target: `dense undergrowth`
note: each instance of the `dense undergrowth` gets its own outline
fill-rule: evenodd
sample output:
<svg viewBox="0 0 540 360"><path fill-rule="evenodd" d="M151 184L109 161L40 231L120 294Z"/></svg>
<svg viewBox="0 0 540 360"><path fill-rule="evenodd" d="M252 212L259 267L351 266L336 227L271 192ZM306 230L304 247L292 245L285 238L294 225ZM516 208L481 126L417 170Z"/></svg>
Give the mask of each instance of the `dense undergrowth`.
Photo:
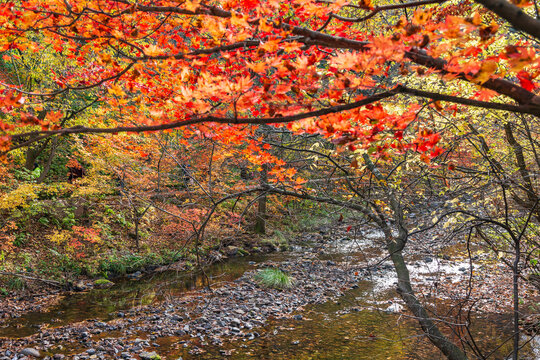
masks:
<svg viewBox="0 0 540 360"><path fill-rule="evenodd" d="M225 204L215 215L207 227L203 240L196 249L191 230L180 224L178 220L164 212L150 206L139 219L134 219L134 211L125 194L111 186L97 187L88 180L77 182L53 182L45 185L18 179L18 184L9 191L4 186L4 195L0 199L3 226L1 230L0 271L44 279L51 279L67 285L82 277L89 278L113 278L141 270L182 261L185 269L197 265L197 251L203 262L209 259L208 255L219 252L225 255L245 255L258 252L289 250L289 240L300 232L318 227L338 216L330 212L328 208L306 201L292 201L285 203L270 199L266 235L258 235L251 232L252 213L248 213L238 227L227 224L235 213ZM5 275L0 277L0 296L35 286L35 282L16 276ZM185 201L183 192L178 192L172 201ZM141 203L135 210L142 212L146 206ZM135 220L139 222L135 233ZM114 179L105 179L110 183Z"/></svg>

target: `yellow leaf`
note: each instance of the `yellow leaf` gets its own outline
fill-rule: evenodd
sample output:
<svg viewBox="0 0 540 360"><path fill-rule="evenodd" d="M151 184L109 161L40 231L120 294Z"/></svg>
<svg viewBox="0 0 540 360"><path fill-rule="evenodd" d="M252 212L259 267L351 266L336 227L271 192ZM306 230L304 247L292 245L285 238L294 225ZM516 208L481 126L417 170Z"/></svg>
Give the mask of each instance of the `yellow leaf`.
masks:
<svg viewBox="0 0 540 360"><path fill-rule="evenodd" d="M121 97L125 96L125 92L119 86L115 84L113 84L108 88L108 92L112 95L115 95Z"/></svg>
<svg viewBox="0 0 540 360"><path fill-rule="evenodd" d="M484 83L488 80L490 79L491 75L493 75L497 69L498 66L496 61L490 60L482 63L482 64L479 71L478 72L475 77L475 81L479 83Z"/></svg>

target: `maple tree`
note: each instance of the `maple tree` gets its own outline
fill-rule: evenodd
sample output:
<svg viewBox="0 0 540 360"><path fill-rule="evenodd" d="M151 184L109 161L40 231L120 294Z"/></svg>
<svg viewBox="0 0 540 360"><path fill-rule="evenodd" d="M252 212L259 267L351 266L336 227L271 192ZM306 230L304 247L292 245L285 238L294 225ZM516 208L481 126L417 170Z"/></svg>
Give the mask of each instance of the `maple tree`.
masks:
<svg viewBox="0 0 540 360"><path fill-rule="evenodd" d="M526 1L484 0L455 2L440 0L425 0L400 3L394 2L301 0L155 1L108 0L89 2L21 0L0 4L0 46L5 64L14 63L27 54L41 54L53 50L61 58L69 59L67 66L50 68L50 80L32 86L2 78L1 87L0 151L9 161L12 151L67 134L95 134L144 133L182 128L182 141L188 148L193 139L207 138L226 145L238 145L242 156L260 169L267 169L272 192L343 205L350 203L309 195L309 187L298 196L306 180L271 151L267 140L249 125L267 124L299 134L317 134L330 140L347 155L348 166L375 177L383 185L394 172L397 158L411 154L426 165L445 154L440 128L433 118L433 112L449 119L472 108L539 117L540 99L537 94L540 64L534 40L540 38L540 21L534 18L535 5ZM89 91L103 104L82 125L66 126L64 113L50 106L56 97ZM400 257L403 244L392 244L392 230L380 219L388 207L392 208L399 231L406 238L402 207L397 201L395 188L382 189L387 204L352 205L385 228L391 255ZM404 292L430 337L449 358L465 358L463 353L439 334L408 287Z"/></svg>

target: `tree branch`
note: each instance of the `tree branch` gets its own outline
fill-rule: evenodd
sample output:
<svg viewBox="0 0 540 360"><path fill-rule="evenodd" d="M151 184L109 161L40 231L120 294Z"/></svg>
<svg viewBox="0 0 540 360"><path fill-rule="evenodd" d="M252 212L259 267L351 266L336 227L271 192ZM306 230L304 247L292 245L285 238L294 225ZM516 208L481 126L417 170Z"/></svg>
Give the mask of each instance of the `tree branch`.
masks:
<svg viewBox="0 0 540 360"><path fill-rule="evenodd" d="M516 29L524 32L540 40L540 21L528 15L519 7L505 0L473 0L495 13L512 25Z"/></svg>

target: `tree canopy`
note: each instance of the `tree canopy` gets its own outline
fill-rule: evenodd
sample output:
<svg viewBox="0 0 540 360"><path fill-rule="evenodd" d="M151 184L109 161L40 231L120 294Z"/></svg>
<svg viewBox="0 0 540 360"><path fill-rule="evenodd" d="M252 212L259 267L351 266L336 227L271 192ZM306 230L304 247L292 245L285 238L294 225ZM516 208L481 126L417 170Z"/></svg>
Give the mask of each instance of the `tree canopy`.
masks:
<svg viewBox="0 0 540 360"><path fill-rule="evenodd" d="M3 152L58 134L140 132L172 129L202 123L197 131L227 141L246 140L246 128L237 124L286 124L293 131L316 133L333 138L336 143L384 156L390 152L410 149L425 154L426 160L440 155L439 135L432 131L422 112L427 106L450 116L466 107L493 109L524 114L540 115L540 98L534 93L539 72L538 51L534 41L540 23L530 15L534 8L529 2L508 3L504 1L453 1L427 0L402 3L373 4L369 2L325 1L155 1L133 3L121 0L83 2L35 1L9 1L1 5L0 29L4 68L13 67L22 56L52 52L66 60L61 69L49 67L48 81L34 82L3 78L3 93L2 148ZM57 97L77 92L96 97L108 108L97 112L90 123L77 126L64 126L62 112L50 105ZM44 108L47 116L38 116Z"/></svg>

